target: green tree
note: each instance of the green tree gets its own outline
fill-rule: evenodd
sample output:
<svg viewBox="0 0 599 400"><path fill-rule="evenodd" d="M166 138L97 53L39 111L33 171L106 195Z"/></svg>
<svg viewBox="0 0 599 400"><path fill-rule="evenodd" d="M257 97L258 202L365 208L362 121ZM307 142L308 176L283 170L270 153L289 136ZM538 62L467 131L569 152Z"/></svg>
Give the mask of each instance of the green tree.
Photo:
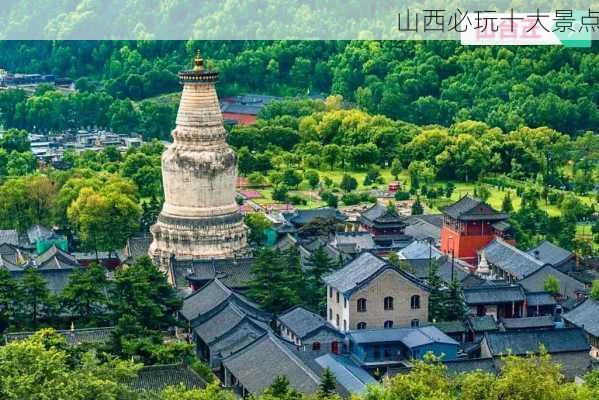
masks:
<svg viewBox="0 0 599 400"><path fill-rule="evenodd" d="M590 293L591 298L592 298L599 301L599 279L597 279L593 281L591 291L591 295Z"/></svg>
<svg viewBox="0 0 599 400"><path fill-rule="evenodd" d="M62 291L60 300L64 306L78 316L82 317L84 322L88 322L94 320L101 320L102 313L105 313L108 302L108 281L103 267L97 264L93 264L85 269L79 269L75 271L70 275L69 282Z"/></svg>
<svg viewBox="0 0 599 400"><path fill-rule="evenodd" d="M555 276L549 275L544 281L543 285L544 291L551 293L553 295L558 295L560 291L560 287L559 282Z"/></svg>
<svg viewBox="0 0 599 400"><path fill-rule="evenodd" d="M309 170L304 173L305 180L306 179L307 180L312 190L316 189L318 186L320 182L320 178L319 173L313 170Z"/></svg>
<svg viewBox="0 0 599 400"><path fill-rule="evenodd" d="M3 133L0 139L0 147L7 151L8 154L14 151L18 153L29 152L31 148L28 136L28 132L24 130L14 129L10 129Z"/></svg>
<svg viewBox="0 0 599 400"><path fill-rule="evenodd" d="M121 382L135 377L140 365L110 357L100 361L93 351L76 356L70 353L64 337L51 330L41 330L28 339L11 342L0 348L0 398L10 400L57 399L88 400L113 400L136 399L134 393Z"/></svg>
<svg viewBox="0 0 599 400"><path fill-rule="evenodd" d="M15 318L18 306L18 302L21 297L19 290L20 288L18 284L11 276L9 271L5 268L0 268L0 332L4 332L8 328Z"/></svg>
<svg viewBox="0 0 599 400"><path fill-rule="evenodd" d="M414 215L420 215L424 213L424 209L422 205L419 197L417 197L411 207L411 214Z"/></svg>
<svg viewBox="0 0 599 400"><path fill-rule="evenodd" d="M505 213L510 214L513 210L513 206L511 196L511 192L507 191L502 201L502 203L501 210Z"/></svg>
<svg viewBox="0 0 599 400"><path fill-rule="evenodd" d="M19 293L21 293L20 306L20 312L27 317L27 323L34 328L37 328L40 318L46 316L49 310L49 306L51 298L51 294L47 286L47 282L36 268L27 268L22 278L19 282Z"/></svg>
<svg viewBox="0 0 599 400"><path fill-rule="evenodd" d="M274 313L278 313L292 306L300 303L300 298L298 292L300 282L297 281L297 275L293 267L289 265L290 260L284 253L271 249L265 248L260 250L252 267L253 279L250 283L250 287L248 291L248 295L261 304L265 309Z"/></svg>
<svg viewBox="0 0 599 400"><path fill-rule="evenodd" d="M113 320L117 323L113 341L114 350L119 354L130 356L137 354L148 346L161 344L160 331L176 325L175 313L180 309L182 302L175 290L167 281L166 277L152 262L149 257L142 257L126 269L121 269L116 273L113 288L110 296L112 301L110 307L113 312Z"/></svg>
<svg viewBox="0 0 599 400"><path fill-rule="evenodd" d="M466 313L466 308L462 288L460 283L457 279L453 279L444 295L445 298L444 303L442 320L451 321L462 320Z"/></svg>
<svg viewBox="0 0 599 400"><path fill-rule="evenodd" d="M336 394L336 380L334 375L329 368L325 368L322 375L317 396L320 399L328 399Z"/></svg>
<svg viewBox="0 0 599 400"><path fill-rule="evenodd" d="M352 175L344 174L340 183L340 188L346 192L350 192L356 189L358 185L357 181L354 177L350 176Z"/></svg>
<svg viewBox="0 0 599 400"><path fill-rule="evenodd" d="M429 321L442 321L445 314L444 304L443 282L438 272L438 266L435 260L431 260L429 272L427 278L427 282L430 288L429 303Z"/></svg>
<svg viewBox="0 0 599 400"><path fill-rule="evenodd" d="M263 214L259 213L248 213L244 218L244 220L249 229L249 241L259 246L263 246L266 242L267 239L266 230L270 228L272 224Z"/></svg>
<svg viewBox="0 0 599 400"><path fill-rule="evenodd" d="M399 159L394 159L392 162L390 171L395 180L398 180L398 176L401 174L402 170L403 170L402 165Z"/></svg>
<svg viewBox="0 0 599 400"><path fill-rule="evenodd" d="M288 380L286 376L280 375L281 376L276 376L272 383L269 387L265 389L264 394L264 399L291 400L297 400L301 399L301 395L294 389L290 385Z"/></svg>

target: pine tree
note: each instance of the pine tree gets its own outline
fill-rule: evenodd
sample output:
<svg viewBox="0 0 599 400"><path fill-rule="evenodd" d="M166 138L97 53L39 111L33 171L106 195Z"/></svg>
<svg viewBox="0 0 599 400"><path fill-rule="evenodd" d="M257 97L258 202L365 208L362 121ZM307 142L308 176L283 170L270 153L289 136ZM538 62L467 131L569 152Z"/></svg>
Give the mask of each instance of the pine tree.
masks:
<svg viewBox="0 0 599 400"><path fill-rule="evenodd" d="M418 196L412 205L411 210L411 214L414 215L422 215L424 212L424 210L420 200L420 197Z"/></svg>
<svg viewBox="0 0 599 400"><path fill-rule="evenodd" d="M318 394L317 395L319 399L326 399L331 397L336 394L336 380L334 375L329 368L325 368L325 369L321 378L321 382L319 386Z"/></svg>
<svg viewBox="0 0 599 400"><path fill-rule="evenodd" d="M264 394L266 398L272 398L282 400L298 400L302 397L296 390L291 387L288 380L286 376L281 375L275 377L272 384L266 389Z"/></svg>
<svg viewBox="0 0 599 400"><path fill-rule="evenodd" d="M505 195L502 202L502 206L501 208L504 213L511 213L513 210L513 206L510 193L508 190Z"/></svg>
<svg viewBox="0 0 599 400"><path fill-rule="evenodd" d="M90 322L94 317L98 318L105 308L108 302L107 293L108 282L103 268L97 264L93 264L90 268L77 270L71 275L68 284L61 293L61 302L76 315L81 316L85 322Z"/></svg>
<svg viewBox="0 0 599 400"><path fill-rule="evenodd" d="M445 313L444 306L444 295L442 291L443 287L443 282L438 273L438 267L437 263L431 260L431 267L427 278L427 282L431 290L429 297L429 321L442 321Z"/></svg>
<svg viewBox="0 0 599 400"><path fill-rule="evenodd" d="M326 305L326 288L322 281L322 277L326 275L337 268L338 264L330 258L324 249L324 246L320 246L314 251L306 261L306 278L303 287L302 299L304 299L304 303L307 307L316 312L324 312Z"/></svg>
<svg viewBox="0 0 599 400"><path fill-rule="evenodd" d="M295 246L292 252L285 254L278 251L267 248L262 249L259 253L252 267L253 279L250 283L250 287L248 292L249 296L259 303L266 309L274 313L278 313L292 306L300 303L300 298L298 291L301 286L301 267L299 264L299 255Z"/></svg>
<svg viewBox="0 0 599 400"><path fill-rule="evenodd" d="M27 268L22 279L19 283L20 291L22 293L21 302L21 311L26 315L27 315L32 327L36 328L40 319L48 309L51 295L46 282L39 272L39 271L34 268Z"/></svg>
<svg viewBox="0 0 599 400"><path fill-rule="evenodd" d="M444 303L442 319L446 321L454 321L463 319L466 311L462 288L458 280L453 279L449 286L449 289L445 293L445 299Z"/></svg>
<svg viewBox="0 0 599 400"><path fill-rule="evenodd" d="M18 299L22 297L19 292L19 288L18 284L11 276L9 271L4 268L0 268L0 334L10 326L11 321L15 316Z"/></svg>

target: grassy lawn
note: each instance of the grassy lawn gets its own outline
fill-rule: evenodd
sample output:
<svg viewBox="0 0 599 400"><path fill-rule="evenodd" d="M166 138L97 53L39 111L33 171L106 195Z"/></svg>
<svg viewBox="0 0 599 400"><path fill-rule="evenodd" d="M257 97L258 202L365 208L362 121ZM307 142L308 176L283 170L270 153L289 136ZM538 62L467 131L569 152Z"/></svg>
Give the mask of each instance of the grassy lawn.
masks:
<svg viewBox="0 0 599 400"><path fill-rule="evenodd" d="M354 171L332 170L321 169L317 171L322 179L327 176L334 182L335 186L339 185L344 174L348 174L356 179L358 183L358 190L365 190L377 187L380 189L386 189L389 182L395 181L395 179L391 174L390 169L381 169L380 173L385 183L366 186L363 184L366 173L365 171ZM431 207L425 204L426 213L435 213L439 212L439 208L452 203L467 194L473 195L476 184L463 182L452 181L455 187L454 191L450 199L444 197L436 199L430 202ZM521 204L521 200L516 194L515 189L505 189L501 190L495 186L485 185L490 192L490 196L487 202L496 209L500 210L504 197L508 191L511 193L512 204L515 210L519 209ZM313 208L327 205L314 195L310 196L311 189L306 181L303 181L296 190L288 192L293 195L297 195L307 200L309 204L297 206L299 208ZM263 198L254 200L257 204L263 205L273 203L272 196L272 188L258 189L263 194ZM554 205L548 204L548 206L542 199L539 203L540 208L544 210L551 216L557 216L561 215L561 210ZM409 177L407 171L403 170L398 178L404 191L409 189ZM596 200L591 196L577 196L586 204L591 205ZM437 181L432 185L437 186L446 186L447 181ZM342 194L340 190L337 194L340 198ZM427 203L426 198L422 202ZM590 227L586 229L590 232Z"/></svg>

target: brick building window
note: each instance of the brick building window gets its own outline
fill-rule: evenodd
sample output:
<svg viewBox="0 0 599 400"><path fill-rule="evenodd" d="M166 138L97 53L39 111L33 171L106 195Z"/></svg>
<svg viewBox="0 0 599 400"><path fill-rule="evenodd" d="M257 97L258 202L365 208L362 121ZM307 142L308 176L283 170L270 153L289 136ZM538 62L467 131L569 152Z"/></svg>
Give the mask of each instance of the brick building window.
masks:
<svg viewBox="0 0 599 400"><path fill-rule="evenodd" d="M366 299L362 298L361 298L357 300L357 312L366 312L367 308L367 303Z"/></svg>
<svg viewBox="0 0 599 400"><path fill-rule="evenodd" d="M420 307L420 296L418 295L412 295L411 298L410 302L411 304L411 309L419 309Z"/></svg>
<svg viewBox="0 0 599 400"><path fill-rule="evenodd" d="M357 325L357 329L360 330L366 329L367 324L364 322L359 322Z"/></svg>
<svg viewBox="0 0 599 400"><path fill-rule="evenodd" d="M340 295L338 291L336 294L336 302L339 303L340 301Z"/></svg>
<svg viewBox="0 0 599 400"><path fill-rule="evenodd" d="M333 318L333 313L332 308L329 308L329 320L332 320Z"/></svg>
<svg viewBox="0 0 599 400"><path fill-rule="evenodd" d="M393 322L394 321L388 320L384 322L384 328L393 328Z"/></svg>
<svg viewBox="0 0 599 400"><path fill-rule="evenodd" d="M340 319L339 314L336 314L336 326L339 327L340 325Z"/></svg>
<svg viewBox="0 0 599 400"><path fill-rule="evenodd" d="M312 345L312 350L315 351L320 351L321 347L321 346L320 342L313 342Z"/></svg>
<svg viewBox="0 0 599 400"><path fill-rule="evenodd" d="M394 302L394 298L390 296L384 298L384 310L393 310L394 306L393 304Z"/></svg>
<svg viewBox="0 0 599 400"><path fill-rule="evenodd" d="M411 322L411 327L419 327L419 320L417 319L413 319Z"/></svg>

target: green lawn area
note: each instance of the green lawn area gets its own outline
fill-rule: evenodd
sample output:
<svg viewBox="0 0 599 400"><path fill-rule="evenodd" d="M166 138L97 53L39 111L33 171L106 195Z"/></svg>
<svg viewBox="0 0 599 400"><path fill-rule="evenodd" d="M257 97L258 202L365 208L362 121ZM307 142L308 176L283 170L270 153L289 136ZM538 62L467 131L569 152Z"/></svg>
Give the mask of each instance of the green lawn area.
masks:
<svg viewBox="0 0 599 400"><path fill-rule="evenodd" d="M386 189L389 182L395 181L395 177L391 175L390 169L381 169L380 173L385 183L366 186L363 184L366 173L365 171L321 170L317 170L321 178L329 177L337 187L341 181L344 174L352 175L358 182L358 190L365 190L377 187L380 189ZM436 199L431 202L431 207L425 204L426 213L435 213L439 212L439 208L452 203L467 194L473 195L476 184L463 182L452 181L455 187L455 189L450 199L444 197ZM512 204L515 210L519 209L521 204L521 200L516 194L514 189L500 189L491 185L485 185L491 194L487 201L493 208L501 209L503 199L507 192L511 192ZM299 185L298 190L290 190L290 194L298 195L306 200L310 199L309 193L311 189L305 180ZM272 203L272 188L258 189L265 196L260 199L256 199L255 202L261 205ZM546 205L544 201L540 201L538 205L551 216L558 216L562 213L559 208L551 204ZM403 190L409 189L409 176L405 169L397 178L401 183ZM306 205L298 206L298 208L308 208L323 207L325 203L312 197L311 201ZM577 196L586 204L593 204L594 200L591 196L581 196ZM433 184L435 186L446 186L446 181L438 181ZM337 194L341 197L341 190Z"/></svg>

